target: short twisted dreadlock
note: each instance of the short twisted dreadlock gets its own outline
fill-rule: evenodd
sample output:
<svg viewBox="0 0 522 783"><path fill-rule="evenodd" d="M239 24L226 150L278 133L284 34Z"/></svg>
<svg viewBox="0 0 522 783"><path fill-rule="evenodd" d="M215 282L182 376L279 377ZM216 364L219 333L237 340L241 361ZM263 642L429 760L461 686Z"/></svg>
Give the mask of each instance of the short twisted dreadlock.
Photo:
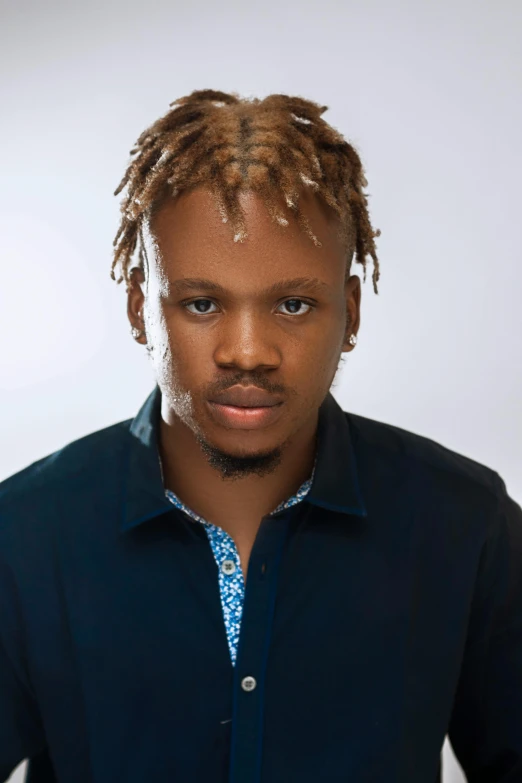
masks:
<svg viewBox="0 0 522 783"><path fill-rule="evenodd" d="M231 221L235 241L242 241L246 236L244 216L237 197L240 190L253 190L262 196L272 219L284 226L289 222L277 204L277 196L282 195L289 209L293 211L300 226L316 245L321 246L299 204L299 191L305 185L320 195L339 217L341 234L345 239L355 233L355 258L363 267L366 281L366 255L370 254L374 262L373 283L375 294L380 273L374 240L381 232L372 230L363 188L368 185L360 158L355 149L331 126L320 117L329 108L299 97L273 94L263 99L241 99L237 94L208 90L198 90L169 104L174 107L141 134L130 154L134 156L114 195L128 188L121 205L122 220L113 244L115 248L110 278L116 279L114 269L120 262L123 275L116 282L126 281L129 290L131 260L139 239L139 265L143 267L143 246L140 229L143 219L151 217L167 197L197 185L206 185L211 189L224 222ZM350 270L347 262L347 278Z"/></svg>

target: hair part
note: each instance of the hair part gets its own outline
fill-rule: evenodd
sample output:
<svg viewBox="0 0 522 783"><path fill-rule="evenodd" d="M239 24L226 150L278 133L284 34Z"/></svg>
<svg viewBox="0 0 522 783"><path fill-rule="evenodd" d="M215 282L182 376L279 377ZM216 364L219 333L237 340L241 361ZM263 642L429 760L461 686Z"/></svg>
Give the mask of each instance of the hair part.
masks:
<svg viewBox="0 0 522 783"><path fill-rule="evenodd" d="M273 220L282 226L288 225L288 218L280 206L281 196L301 228L317 246L321 246L300 206L299 199L303 188L310 189L333 210L339 221L340 234L347 249L346 277L349 276L353 251L357 262L362 264L366 282L366 256L371 255L374 264L373 285L376 294L380 273L374 238L380 236L381 230L373 231L368 212L368 197L363 190L368 184L360 158L355 148L321 117L328 107L297 97L273 93L263 99L244 99L236 94L209 90L198 90L169 104L171 109L142 133L130 153L132 159L114 195L128 188L121 204L121 222L113 243L114 251L110 277L118 283L125 279L129 291L132 258L138 244L139 266L144 267L144 251L141 235L141 225L153 216L165 199L199 185L206 185L211 191L223 221L231 226L234 241L242 242L247 236L244 214L238 198L239 191L252 190L262 197ZM115 269L120 263L121 275L116 280Z"/></svg>

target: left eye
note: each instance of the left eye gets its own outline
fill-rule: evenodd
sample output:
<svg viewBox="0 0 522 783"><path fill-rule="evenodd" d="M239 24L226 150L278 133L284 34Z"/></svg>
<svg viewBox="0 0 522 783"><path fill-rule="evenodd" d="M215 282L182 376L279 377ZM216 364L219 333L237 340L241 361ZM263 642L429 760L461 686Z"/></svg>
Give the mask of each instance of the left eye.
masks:
<svg viewBox="0 0 522 783"><path fill-rule="evenodd" d="M309 304L300 299L293 298L295 299L290 299L283 302L280 306L284 305L286 306L290 305L292 310L291 315L302 315L308 312L312 309L312 305ZM297 312L293 309L297 303L298 306L303 305L308 309L303 312L301 307Z"/></svg>

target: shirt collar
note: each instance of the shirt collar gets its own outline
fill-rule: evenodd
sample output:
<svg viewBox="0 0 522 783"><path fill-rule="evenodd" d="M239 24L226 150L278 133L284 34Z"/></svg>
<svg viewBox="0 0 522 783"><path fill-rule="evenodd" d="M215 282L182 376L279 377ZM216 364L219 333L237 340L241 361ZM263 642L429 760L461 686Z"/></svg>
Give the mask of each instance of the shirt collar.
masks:
<svg viewBox="0 0 522 783"><path fill-rule="evenodd" d="M347 414L341 408L333 396L329 392L319 410L317 448L317 455L312 485L306 497L306 501L320 507L342 513L367 517L367 512L361 492L355 456ZM157 384L130 425L127 469L125 477L125 499L120 528L124 532L173 508L171 501L166 497L162 478L158 445L158 439L161 410L161 392Z"/></svg>

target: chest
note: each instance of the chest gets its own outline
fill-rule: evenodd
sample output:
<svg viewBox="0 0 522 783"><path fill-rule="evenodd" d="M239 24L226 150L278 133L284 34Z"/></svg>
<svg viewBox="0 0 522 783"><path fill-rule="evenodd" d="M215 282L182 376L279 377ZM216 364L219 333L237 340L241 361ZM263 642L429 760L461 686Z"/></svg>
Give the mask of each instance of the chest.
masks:
<svg viewBox="0 0 522 783"><path fill-rule="evenodd" d="M230 763L263 757L263 783L279 780L386 780L386 769L401 770L399 754L403 753L412 772L400 781L431 780L452 704L460 659L459 629L464 629L469 607L465 593L440 578L447 551L430 549L430 560L414 549L378 546L326 521L302 535L284 539L284 522L280 519L269 521L255 538L235 540L216 531L216 557L205 536L191 536L183 526L171 527L167 520L110 550L95 542L62 559L55 612L48 600L34 616L34 623L45 617L45 633L33 638L34 624L27 624L31 669L49 736L55 736L55 748L69 746L89 757L97 780L143 780L150 771L156 780L220 780L216 772L226 761L232 724L237 737ZM241 567L230 578L215 565L235 555ZM244 580L243 567L249 571L248 590L233 591ZM81 720L69 720L75 709ZM226 623L232 628L227 645Z"/></svg>

